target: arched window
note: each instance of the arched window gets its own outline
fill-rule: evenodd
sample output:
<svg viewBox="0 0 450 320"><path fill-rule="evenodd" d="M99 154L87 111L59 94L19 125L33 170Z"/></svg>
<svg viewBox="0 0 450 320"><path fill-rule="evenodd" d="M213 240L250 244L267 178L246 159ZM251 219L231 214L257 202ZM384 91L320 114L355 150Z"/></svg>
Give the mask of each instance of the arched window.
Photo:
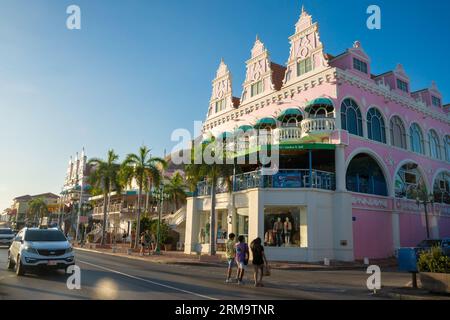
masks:
<svg viewBox="0 0 450 320"><path fill-rule="evenodd" d="M416 199L417 191L422 189L426 189L423 177L418 169L418 165L414 163L407 163L400 168L395 176L394 185L395 183L395 197L401 198Z"/></svg>
<svg viewBox="0 0 450 320"><path fill-rule="evenodd" d="M405 149L407 148L406 141L406 133L405 128L403 124L403 121L397 116L395 116L391 118L390 123L390 127L391 145L394 146Z"/></svg>
<svg viewBox="0 0 450 320"><path fill-rule="evenodd" d="M441 159L441 152L440 147L439 138L435 130L430 130L429 133L429 141L430 153L431 157L437 159Z"/></svg>
<svg viewBox="0 0 450 320"><path fill-rule="evenodd" d="M443 203L450 204L450 172L441 172L436 178L434 182L433 191L434 197L434 201L439 203Z"/></svg>
<svg viewBox="0 0 450 320"><path fill-rule="evenodd" d="M346 184L347 190L355 192L387 196L387 187L385 178L383 173L377 162L368 154L361 153L355 156L351 161L348 167L346 175Z"/></svg>
<svg viewBox="0 0 450 320"><path fill-rule="evenodd" d="M385 124L384 120L381 114L378 109L374 108L372 108L368 111L367 115L367 119L368 137L369 139L384 143L386 143Z"/></svg>
<svg viewBox="0 0 450 320"><path fill-rule="evenodd" d="M444 144L446 159L446 161L450 162L450 136L447 135L444 140Z"/></svg>
<svg viewBox="0 0 450 320"><path fill-rule="evenodd" d="M346 130L350 133L356 135L363 136L362 123L362 118L360 110L358 106L354 100L348 98L343 101L341 105L341 123L342 129Z"/></svg>
<svg viewBox="0 0 450 320"><path fill-rule="evenodd" d="M410 130L410 135L411 149L412 151L417 153L424 154L423 135L421 130L419 126L415 123L411 125Z"/></svg>

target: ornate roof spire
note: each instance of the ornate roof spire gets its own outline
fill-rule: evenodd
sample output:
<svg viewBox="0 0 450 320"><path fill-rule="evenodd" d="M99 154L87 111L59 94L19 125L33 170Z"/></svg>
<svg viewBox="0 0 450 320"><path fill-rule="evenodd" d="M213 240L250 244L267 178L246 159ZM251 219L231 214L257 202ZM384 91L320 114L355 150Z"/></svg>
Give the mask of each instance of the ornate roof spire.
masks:
<svg viewBox="0 0 450 320"><path fill-rule="evenodd" d="M224 61L223 57L222 57L217 70L216 74L216 78L223 76L229 72L229 71L228 67Z"/></svg>
<svg viewBox="0 0 450 320"><path fill-rule="evenodd" d="M301 13L299 19L296 24L296 33L301 31L311 26L312 24L312 18L305 9L303 4L302 3Z"/></svg>

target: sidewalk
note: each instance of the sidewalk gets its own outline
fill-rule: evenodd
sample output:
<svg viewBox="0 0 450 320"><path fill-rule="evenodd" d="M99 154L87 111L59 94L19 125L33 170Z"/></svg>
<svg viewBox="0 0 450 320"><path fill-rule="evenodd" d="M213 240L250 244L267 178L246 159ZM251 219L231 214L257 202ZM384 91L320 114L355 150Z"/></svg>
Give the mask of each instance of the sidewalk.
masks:
<svg viewBox="0 0 450 320"><path fill-rule="evenodd" d="M216 256L212 257L205 255L188 255L181 251L167 251L161 250L161 255L149 255L147 252L145 256L140 256L138 252L130 250L129 245L117 245L114 250L109 246L102 248L98 245L97 246L88 244L82 248L74 245L75 249L82 251L94 252L104 254L123 257L156 263L165 264L188 265L223 267L226 263L224 253L218 252ZM362 261L350 262L330 261L330 265L325 265L322 263L288 262L270 261L269 264L272 269L285 270L303 270L316 271L321 270L325 271L348 270L363 270L367 268ZM385 259L383 260L376 260L370 261L370 264L377 264L381 269L387 268L391 269L396 267L396 259Z"/></svg>

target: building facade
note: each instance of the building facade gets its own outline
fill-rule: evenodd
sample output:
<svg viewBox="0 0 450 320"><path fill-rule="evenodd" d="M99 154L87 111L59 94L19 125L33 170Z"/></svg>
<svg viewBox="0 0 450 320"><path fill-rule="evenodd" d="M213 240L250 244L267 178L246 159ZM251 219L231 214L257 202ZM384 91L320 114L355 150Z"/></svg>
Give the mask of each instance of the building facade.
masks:
<svg viewBox="0 0 450 320"><path fill-rule="evenodd" d="M77 152L74 158L71 155L67 168L63 186L62 188L60 200L61 223L65 232L69 232L74 233L76 229L76 222L78 218L79 204L87 204L90 196L89 176L91 169L87 162L87 158L84 147L80 153ZM80 223L87 223L89 213L88 210L84 210L81 216Z"/></svg>
<svg viewBox="0 0 450 320"><path fill-rule="evenodd" d="M25 195L14 198L10 208L9 207L8 213L10 221L13 222L15 227L19 229L23 227L29 223L33 223L33 217L30 216L29 203L31 201L34 199L42 199L47 206L48 216L47 222L49 223L53 220L57 220L59 209L59 196L49 192L35 195Z"/></svg>
<svg viewBox="0 0 450 320"><path fill-rule="evenodd" d="M226 140L227 150L232 150L234 155L246 159L267 149L278 151L277 173L268 175L260 165L239 165L239 174L234 174L232 190L218 187L216 199L216 217L217 242L219 246L230 232L245 235L250 241L257 237L263 239L269 260L318 261L325 258L349 261L365 257L382 258L394 255L396 248L415 245L427 237L427 225L431 238L450 236L450 122L449 109L434 81L427 89L411 92L411 80L400 63L394 70L378 75L371 73L371 60L359 41L340 55L326 54L320 38L318 25L303 9L293 35L289 38L291 46L286 66L273 63L261 39L257 38L246 63L246 76L240 98L233 97L231 72L222 60L214 79L211 99L203 129L203 139ZM200 183L196 195L187 199L185 253L207 252L209 245L211 194L207 183ZM415 200L423 194L432 196L433 203L426 208Z"/></svg>

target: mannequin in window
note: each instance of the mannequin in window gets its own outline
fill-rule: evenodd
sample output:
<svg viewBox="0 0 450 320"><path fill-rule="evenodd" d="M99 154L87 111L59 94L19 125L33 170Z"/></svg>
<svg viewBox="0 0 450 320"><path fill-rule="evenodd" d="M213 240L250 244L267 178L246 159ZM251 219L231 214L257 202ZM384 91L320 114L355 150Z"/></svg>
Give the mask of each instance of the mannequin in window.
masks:
<svg viewBox="0 0 450 320"><path fill-rule="evenodd" d="M205 232L206 243L209 243L210 239L210 223L208 223L210 222L206 223Z"/></svg>
<svg viewBox="0 0 450 320"><path fill-rule="evenodd" d="M202 244L206 243L205 242L205 231L202 227L199 233L199 242Z"/></svg>
<svg viewBox="0 0 450 320"><path fill-rule="evenodd" d="M274 224L273 229L276 235L276 246L281 246L282 244L283 222L282 224L281 219L281 217L277 218L277 220Z"/></svg>
<svg viewBox="0 0 450 320"><path fill-rule="evenodd" d="M292 230L292 223L290 222L288 217L287 217L284 223L284 236L285 244L287 247L290 243L291 234Z"/></svg>
<svg viewBox="0 0 450 320"><path fill-rule="evenodd" d="M265 236L265 245L271 246L274 245L274 240L273 233L274 235L273 229L270 229L266 231Z"/></svg>

